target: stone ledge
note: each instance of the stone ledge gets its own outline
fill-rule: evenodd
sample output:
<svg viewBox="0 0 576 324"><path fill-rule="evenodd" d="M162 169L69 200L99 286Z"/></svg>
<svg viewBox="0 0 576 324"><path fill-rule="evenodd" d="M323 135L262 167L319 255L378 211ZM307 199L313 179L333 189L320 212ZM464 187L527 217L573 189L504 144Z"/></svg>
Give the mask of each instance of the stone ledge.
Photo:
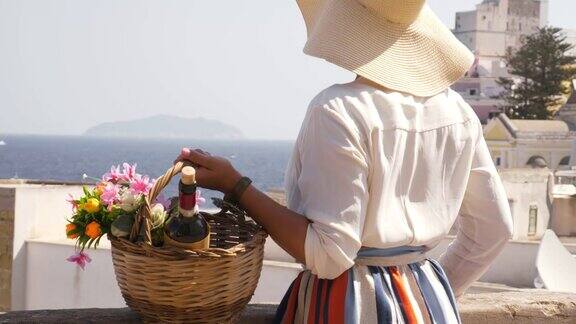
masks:
<svg viewBox="0 0 576 324"><path fill-rule="evenodd" d="M568 293L556 293L543 290L528 289L521 291L465 295L458 301L464 324L489 323L520 323L524 324L539 323L576 323L576 295Z"/></svg>
<svg viewBox="0 0 576 324"><path fill-rule="evenodd" d="M497 323L516 323L520 324L553 323L576 323L576 294L556 293L539 290L526 290L521 291L494 293L473 294L467 295L459 300L461 314L464 324ZM140 323L138 316L126 307L119 309L89 309L55 310L23 311L0 313L0 323L45 323L49 324L74 323ZM258 304L253 304L248 306L239 323L246 324L256 324L271 323L277 305Z"/></svg>

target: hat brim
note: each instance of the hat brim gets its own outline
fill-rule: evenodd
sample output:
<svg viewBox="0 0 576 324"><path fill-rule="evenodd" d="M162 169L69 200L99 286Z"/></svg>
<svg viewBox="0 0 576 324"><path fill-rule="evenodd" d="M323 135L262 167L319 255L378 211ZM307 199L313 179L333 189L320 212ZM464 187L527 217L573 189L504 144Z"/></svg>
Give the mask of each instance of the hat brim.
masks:
<svg viewBox="0 0 576 324"><path fill-rule="evenodd" d="M308 32L308 40L304 49L306 54L324 59L364 77L387 88L420 96L430 96L443 91L464 75L473 63L474 56L437 17L426 4L413 23L404 25L391 22L380 17L354 0L299 0L298 2L307 24Z"/></svg>

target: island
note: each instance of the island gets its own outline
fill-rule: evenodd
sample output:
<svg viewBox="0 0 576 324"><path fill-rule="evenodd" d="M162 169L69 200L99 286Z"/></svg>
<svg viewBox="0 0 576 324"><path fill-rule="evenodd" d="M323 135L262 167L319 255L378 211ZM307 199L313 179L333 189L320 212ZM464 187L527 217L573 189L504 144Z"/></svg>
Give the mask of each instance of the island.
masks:
<svg viewBox="0 0 576 324"><path fill-rule="evenodd" d="M224 123L219 121L203 118L186 118L169 115L156 115L149 117L127 121L109 122L100 124L90 128L84 133L85 136L98 137L146 138L169 138L190 139L213 140L234 140L244 138L242 132L233 126Z"/></svg>

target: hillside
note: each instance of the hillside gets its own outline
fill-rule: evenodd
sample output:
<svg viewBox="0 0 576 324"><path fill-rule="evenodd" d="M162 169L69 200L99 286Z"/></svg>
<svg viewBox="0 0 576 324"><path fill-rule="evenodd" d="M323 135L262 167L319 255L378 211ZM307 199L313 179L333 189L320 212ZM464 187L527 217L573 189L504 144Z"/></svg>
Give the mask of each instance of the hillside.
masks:
<svg viewBox="0 0 576 324"><path fill-rule="evenodd" d="M200 139L239 139L243 138L242 132L236 128L216 120L212 120L203 118L185 118L167 115L158 115L150 117L127 121L111 122L103 123L90 128L83 134L87 136L104 137L152 138L177 138Z"/></svg>

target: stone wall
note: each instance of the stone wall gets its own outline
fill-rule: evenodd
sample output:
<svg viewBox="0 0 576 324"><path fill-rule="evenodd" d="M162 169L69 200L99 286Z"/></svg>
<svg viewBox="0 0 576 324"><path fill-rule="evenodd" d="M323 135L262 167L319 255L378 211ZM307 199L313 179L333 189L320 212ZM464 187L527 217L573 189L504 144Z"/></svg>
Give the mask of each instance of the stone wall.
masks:
<svg viewBox="0 0 576 324"><path fill-rule="evenodd" d="M459 301L459 306L462 318L464 324L507 323L536 324L544 324L548 323L561 324L576 323L576 295L565 293L556 293L543 290L525 290L523 291L509 292L466 295Z"/></svg>
<svg viewBox="0 0 576 324"><path fill-rule="evenodd" d="M527 291L523 292L488 293L475 295L467 295L458 301L463 324L549 324L561 324L576 323L576 296L572 294L558 293L543 291ZM138 316L127 308L120 309L92 309L58 310L23 311L0 314L0 323L41 323L45 324L52 323L56 324L69 323L140 323ZM271 304L253 304L248 306L239 323L244 324L257 324L272 323L277 305Z"/></svg>
<svg viewBox="0 0 576 324"><path fill-rule="evenodd" d="M14 189L6 188L0 188L0 311L5 310L9 310L11 307L11 291L12 269L13 245L14 221L14 208L15 194Z"/></svg>
<svg viewBox="0 0 576 324"><path fill-rule="evenodd" d="M559 236L576 236L576 197L564 196L559 197L555 197L553 203L553 214L551 218L550 224L550 228Z"/></svg>

